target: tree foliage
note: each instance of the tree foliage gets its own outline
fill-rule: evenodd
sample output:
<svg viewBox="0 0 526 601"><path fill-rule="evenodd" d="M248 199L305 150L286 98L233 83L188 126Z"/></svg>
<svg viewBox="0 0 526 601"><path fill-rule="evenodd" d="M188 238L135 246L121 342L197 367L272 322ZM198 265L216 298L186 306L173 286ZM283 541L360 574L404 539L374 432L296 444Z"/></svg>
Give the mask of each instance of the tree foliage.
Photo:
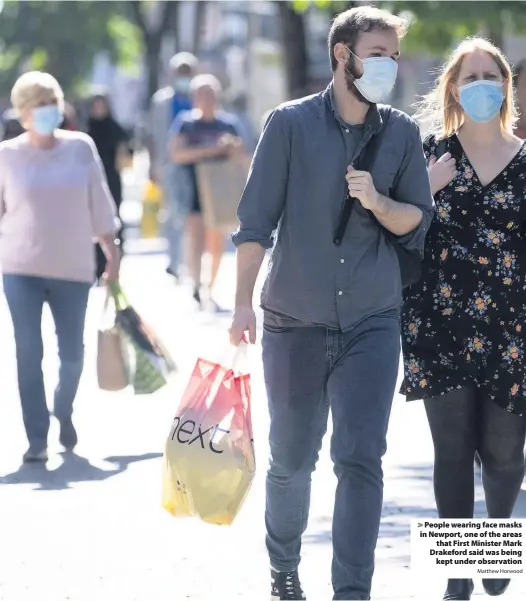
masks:
<svg viewBox="0 0 526 601"><path fill-rule="evenodd" d="M412 23L405 41L405 50L412 52L427 52L437 55L443 55L458 41L469 36L487 34L497 45L502 45L504 28L511 33L519 33L526 32L526 2L520 1L499 0L494 2L454 0L386 0L373 2L377 6L408 17ZM296 11L301 13L314 7L335 14L361 2L351 2L323 0L292 0L292 5Z"/></svg>
<svg viewBox="0 0 526 601"><path fill-rule="evenodd" d="M93 59L98 52L106 51L115 59L131 59L126 55L133 51L134 36L119 13L120 2L63 2L51 0L39 1L20 1L8 0L3 4L0 16L0 92L5 94L23 69L29 68L49 70L58 78L66 91L71 92L80 86L92 67Z"/></svg>
<svg viewBox="0 0 526 601"><path fill-rule="evenodd" d="M498 45L502 47L504 33L521 33L526 31L526 2L502 0L494 2L420 0L414 2L400 0L389 2L382 2L378 4L395 12L407 15L412 22L405 41L407 50L415 52L425 51L440 55L446 53L460 40L470 36L487 35Z"/></svg>
<svg viewBox="0 0 526 601"><path fill-rule="evenodd" d="M131 0L128 4L131 17L138 28L141 34L145 54L147 69L147 94L143 102L147 106L153 94L157 91L158 85L160 65L159 62L162 43L164 36L170 31L176 32L178 27L179 6L178 2L167 0L163 0L155 4L158 10L157 19L153 19L154 23L149 20L146 14L148 7L148 2L137 0Z"/></svg>
<svg viewBox="0 0 526 601"><path fill-rule="evenodd" d="M21 72L28 69L48 70L57 77L67 94L80 92L92 68L94 59L100 52L107 52L112 60L122 67L136 70L144 61L147 77L147 91L145 103L157 88L160 65L159 61L163 38L172 32L174 36L178 26L179 2L167 0L84 0L80 1L34 0L0 0L0 94L5 96Z"/></svg>

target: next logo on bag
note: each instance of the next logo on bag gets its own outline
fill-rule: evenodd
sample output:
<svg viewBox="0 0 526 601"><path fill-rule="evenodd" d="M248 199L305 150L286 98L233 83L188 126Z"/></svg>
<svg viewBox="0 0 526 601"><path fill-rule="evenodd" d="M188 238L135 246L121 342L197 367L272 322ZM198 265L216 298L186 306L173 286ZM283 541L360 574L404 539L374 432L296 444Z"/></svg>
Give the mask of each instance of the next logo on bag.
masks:
<svg viewBox="0 0 526 601"><path fill-rule="evenodd" d="M195 444L200 445L204 451L207 447L211 451L217 454L222 454L225 449L220 449L215 445L224 437L220 434L226 435L230 433L230 430L225 430L218 425L214 425L206 428L202 425L191 419L185 419L182 422L181 418L176 416L172 425L171 441L176 440L181 444L186 444L190 446Z"/></svg>

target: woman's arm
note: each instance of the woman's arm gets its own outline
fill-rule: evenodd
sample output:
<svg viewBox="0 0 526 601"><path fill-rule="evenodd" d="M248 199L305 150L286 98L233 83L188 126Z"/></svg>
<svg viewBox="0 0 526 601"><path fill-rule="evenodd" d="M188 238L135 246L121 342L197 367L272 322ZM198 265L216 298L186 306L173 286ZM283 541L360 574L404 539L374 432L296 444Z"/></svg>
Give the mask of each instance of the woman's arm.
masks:
<svg viewBox="0 0 526 601"><path fill-rule="evenodd" d="M115 233L111 232L98 238L98 241L103 251L107 261L104 277L107 281L118 281L119 279L121 256L121 251L120 246L117 245Z"/></svg>
<svg viewBox="0 0 526 601"><path fill-rule="evenodd" d="M184 165L193 164L208 159L226 156L228 152L228 147L221 145L217 145L210 147L192 147L188 146L185 135L176 135L170 142L170 155L173 161L176 163Z"/></svg>

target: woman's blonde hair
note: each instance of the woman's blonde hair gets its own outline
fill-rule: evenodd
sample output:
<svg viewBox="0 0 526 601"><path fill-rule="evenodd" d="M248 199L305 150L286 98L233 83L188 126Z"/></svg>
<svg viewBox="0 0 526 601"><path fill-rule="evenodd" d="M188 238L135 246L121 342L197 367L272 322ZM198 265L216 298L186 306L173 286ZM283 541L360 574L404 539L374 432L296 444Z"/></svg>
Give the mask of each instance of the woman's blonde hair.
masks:
<svg viewBox="0 0 526 601"><path fill-rule="evenodd" d="M481 38L471 38L463 41L452 53L443 67L434 87L417 105L416 119L430 122L430 132L438 139L445 139L458 131L464 122L464 112L461 106L453 94L453 85L457 83L463 60L466 56L476 52L484 52L491 56L499 68L504 80L503 87L504 98L500 112L501 123L504 129L511 131L517 118L517 110L514 102L513 77L511 66L501 50L488 40Z"/></svg>
<svg viewBox="0 0 526 601"><path fill-rule="evenodd" d="M53 76L47 73L38 71L24 73L15 83L11 92L11 102L16 111L19 113L25 109L37 106L40 102L55 99L62 110L64 109L64 96L63 91L58 82Z"/></svg>

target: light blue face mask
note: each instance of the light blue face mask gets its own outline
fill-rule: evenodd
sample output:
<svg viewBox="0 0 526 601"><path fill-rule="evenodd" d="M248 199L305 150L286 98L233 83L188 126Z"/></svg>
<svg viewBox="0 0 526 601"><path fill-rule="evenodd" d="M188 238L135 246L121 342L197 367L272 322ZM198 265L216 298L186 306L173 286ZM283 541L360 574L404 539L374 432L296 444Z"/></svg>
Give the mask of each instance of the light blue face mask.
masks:
<svg viewBox="0 0 526 601"><path fill-rule="evenodd" d="M499 114L504 98L501 83L487 80L478 80L460 87L460 104L468 117L473 121L482 123L491 121Z"/></svg>
<svg viewBox="0 0 526 601"><path fill-rule="evenodd" d="M358 79L354 79L354 85L365 98L372 103L378 103L387 100L395 84L398 71L398 63L390 57L370 57L362 59L355 54L351 49L347 47L350 53L363 63L363 75Z"/></svg>
<svg viewBox="0 0 526 601"><path fill-rule="evenodd" d="M64 119L61 111L57 105L48 105L34 108L32 112L33 118L33 128L36 133L44 136L51 135Z"/></svg>

